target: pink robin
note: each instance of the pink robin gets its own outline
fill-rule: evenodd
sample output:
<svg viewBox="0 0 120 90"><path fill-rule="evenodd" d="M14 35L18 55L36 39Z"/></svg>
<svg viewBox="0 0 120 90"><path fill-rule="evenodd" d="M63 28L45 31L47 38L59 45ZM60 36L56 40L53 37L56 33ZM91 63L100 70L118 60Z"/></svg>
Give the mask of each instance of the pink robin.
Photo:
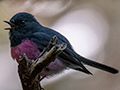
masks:
<svg viewBox="0 0 120 90"><path fill-rule="evenodd" d="M18 63L19 61L19 56L23 55L25 53L30 60L35 60L46 46L48 45L50 39L55 35L57 36L58 40L58 42L56 43L60 44L63 42L65 42L67 44L67 48L56 58L54 62L52 62L45 68L44 68L40 74L40 75L44 77L47 76L52 75L58 73L62 71L67 67L71 68L75 70L81 71L87 74L93 74L89 71L88 71L84 65L84 64L100 69L114 74L118 73L118 70L109 66L105 65L99 63L85 58L79 55L73 50L72 46L69 42L64 36L57 32L49 28L45 27L40 24L39 23L34 17L34 16L28 13L22 12L23 13L18 13L11 18L10 21L3 21L7 23L11 26L10 28L6 28L6 30L9 30L9 37L11 45L11 52L12 58L17 60Z"/></svg>

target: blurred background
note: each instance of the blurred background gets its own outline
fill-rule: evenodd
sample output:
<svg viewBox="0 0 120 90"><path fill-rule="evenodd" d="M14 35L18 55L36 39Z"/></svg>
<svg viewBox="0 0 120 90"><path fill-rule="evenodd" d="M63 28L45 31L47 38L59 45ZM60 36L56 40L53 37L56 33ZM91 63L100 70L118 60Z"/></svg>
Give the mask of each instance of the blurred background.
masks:
<svg viewBox="0 0 120 90"><path fill-rule="evenodd" d="M17 71L17 63L13 60L12 59L10 53L9 35L8 32L10 31L5 31L4 28L9 26L2 21L4 20L8 20L15 14L19 12L28 12L34 15L41 24L47 27L49 27L61 33L66 36L66 37L71 43L76 52L83 56L91 59L108 65L117 68L119 71L120 69L119 61L120 57L120 37L119 39L120 33L120 1L118 0L1 0L0 3L0 90L22 90L19 78ZM49 77L49 79L44 79L41 83L45 90L120 90L120 73L116 74L118 75L113 75L109 73L86 66L93 74L93 76L87 75L83 73L77 71L71 70L67 70L62 73L63 74L56 75L53 77Z"/></svg>

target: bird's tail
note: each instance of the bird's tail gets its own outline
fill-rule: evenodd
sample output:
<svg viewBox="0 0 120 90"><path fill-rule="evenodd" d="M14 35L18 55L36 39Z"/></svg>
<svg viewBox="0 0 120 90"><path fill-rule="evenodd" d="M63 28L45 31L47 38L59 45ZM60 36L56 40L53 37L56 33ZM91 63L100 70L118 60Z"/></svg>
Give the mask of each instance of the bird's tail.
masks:
<svg viewBox="0 0 120 90"><path fill-rule="evenodd" d="M85 64L99 69L109 72L113 74L117 74L119 71L116 69L106 65L93 61L80 56L79 55L79 60L83 62Z"/></svg>

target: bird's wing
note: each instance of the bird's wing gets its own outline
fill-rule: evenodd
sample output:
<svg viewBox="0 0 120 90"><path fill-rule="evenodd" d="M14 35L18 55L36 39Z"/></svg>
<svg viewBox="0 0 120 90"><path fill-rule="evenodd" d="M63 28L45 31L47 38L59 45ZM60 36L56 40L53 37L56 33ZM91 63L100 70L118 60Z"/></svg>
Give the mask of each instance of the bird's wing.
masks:
<svg viewBox="0 0 120 90"><path fill-rule="evenodd" d="M78 70L84 72L88 74L91 74L84 66L80 61L76 58L74 50L73 50L71 45L67 39L62 35L55 31L51 29L45 28L45 30L43 30L33 33L29 39L35 43L36 43L36 44L41 52L42 52L42 51L48 44L51 38L55 35L56 35L58 39L57 43L60 44L64 42L67 44L67 48L62 52L64 53L61 53L58 57L58 59L62 60L68 67Z"/></svg>

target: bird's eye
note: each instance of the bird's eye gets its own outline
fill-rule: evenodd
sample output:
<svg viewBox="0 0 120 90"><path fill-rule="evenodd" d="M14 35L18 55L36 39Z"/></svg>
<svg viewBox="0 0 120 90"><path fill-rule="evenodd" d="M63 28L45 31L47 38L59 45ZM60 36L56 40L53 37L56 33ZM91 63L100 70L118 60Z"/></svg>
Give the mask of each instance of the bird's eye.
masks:
<svg viewBox="0 0 120 90"><path fill-rule="evenodd" d="M9 22L14 23L15 21L13 19Z"/></svg>
<svg viewBox="0 0 120 90"><path fill-rule="evenodd" d="M25 24L25 20L24 22L22 19L21 24Z"/></svg>

